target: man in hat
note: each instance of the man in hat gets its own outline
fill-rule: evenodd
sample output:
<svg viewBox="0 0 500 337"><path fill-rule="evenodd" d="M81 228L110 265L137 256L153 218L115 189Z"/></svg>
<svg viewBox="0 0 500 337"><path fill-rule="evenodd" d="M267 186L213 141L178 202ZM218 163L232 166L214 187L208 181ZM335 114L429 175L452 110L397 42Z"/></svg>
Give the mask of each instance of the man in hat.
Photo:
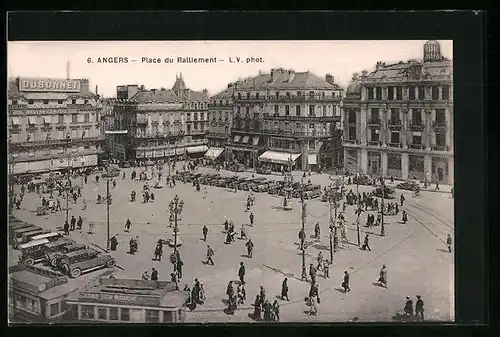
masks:
<svg viewBox="0 0 500 337"><path fill-rule="evenodd" d="M151 276L151 281L158 281L158 273L157 268L156 270L153 266Z"/></svg>
<svg viewBox="0 0 500 337"><path fill-rule="evenodd" d="M415 312L417 316L421 318L421 320L424 320L424 303L420 295L416 295L417 299L415 307Z"/></svg>
<svg viewBox="0 0 500 337"><path fill-rule="evenodd" d="M309 274L311 278L311 282L312 284L316 283L316 279L317 271L313 264L311 263L310 265Z"/></svg>
<svg viewBox="0 0 500 337"><path fill-rule="evenodd" d="M288 280L285 276L285 278L282 283L281 292L281 298L282 300L287 299L285 300L290 301L288 295L288 286L287 282Z"/></svg>
<svg viewBox="0 0 500 337"><path fill-rule="evenodd" d="M387 288L387 271L385 263L382 267L382 270L381 268L380 273L378 281L381 286L385 288Z"/></svg>
<svg viewBox="0 0 500 337"><path fill-rule="evenodd" d="M117 245L118 247L117 233L115 233L110 239L109 243L111 252L112 251L116 251Z"/></svg>
<svg viewBox="0 0 500 337"><path fill-rule="evenodd" d="M248 257L251 258L252 258L253 251L254 245L250 238L246 243L245 245L247 248Z"/></svg>
<svg viewBox="0 0 500 337"><path fill-rule="evenodd" d="M342 284L343 289L344 287L344 293L348 292L346 291L351 291L350 287L349 286L349 275L347 271L345 271L344 274L344 278Z"/></svg>
<svg viewBox="0 0 500 337"><path fill-rule="evenodd" d="M366 234L364 239L364 243L362 247L363 250L367 250L367 248L370 252L371 250L371 249L369 245L369 236L370 235Z"/></svg>
<svg viewBox="0 0 500 337"><path fill-rule="evenodd" d="M208 229L206 225L204 225L202 230L203 238L204 242L206 242L207 235L208 233Z"/></svg>
<svg viewBox="0 0 500 337"><path fill-rule="evenodd" d="M213 255L214 257L214 253L213 249L209 246L211 245L207 245L207 263L206 261L207 265L209 263L212 265L214 265L214 263L212 259Z"/></svg>
<svg viewBox="0 0 500 337"><path fill-rule="evenodd" d="M448 234L447 237L447 244L449 252L451 253L452 249L451 247L452 245L452 239L450 234Z"/></svg>
<svg viewBox="0 0 500 337"><path fill-rule="evenodd" d="M408 295L406 298L406 303L404 309L404 314L407 315L413 315L413 302Z"/></svg>
<svg viewBox="0 0 500 337"><path fill-rule="evenodd" d="M241 284L245 284L244 278L245 274L245 267L243 262L240 262L240 266L239 269L238 274Z"/></svg>
<svg viewBox="0 0 500 337"><path fill-rule="evenodd" d="M253 226L254 222L254 215L252 211L249 216L250 224L250 226Z"/></svg>

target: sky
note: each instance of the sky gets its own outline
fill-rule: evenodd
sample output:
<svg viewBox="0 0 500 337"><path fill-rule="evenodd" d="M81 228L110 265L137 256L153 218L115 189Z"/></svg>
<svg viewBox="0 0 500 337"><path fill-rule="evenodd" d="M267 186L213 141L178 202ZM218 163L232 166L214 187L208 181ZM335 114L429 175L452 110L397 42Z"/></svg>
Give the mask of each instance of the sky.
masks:
<svg viewBox="0 0 500 337"><path fill-rule="evenodd" d="M339 85L346 88L354 73L364 70L372 71L377 61L388 63L423 58L423 46L426 40L397 41L354 40L350 41L90 41L8 42L8 77L19 77L66 78L69 60L70 78L89 78L91 91L98 85L98 93L104 97L116 97L116 86L128 84L144 85L148 89L172 88L177 75L181 73L188 88L197 91L207 89L210 96L224 90L228 84L239 79L257 75L261 71L267 74L273 68L293 69L297 72L309 71L321 77L328 73L332 74ZM215 57L219 61L214 64L177 63L177 57ZM453 60L453 42L449 40L443 41L439 40L442 55ZM110 58L128 58L128 63L98 64L98 58ZM159 58L161 63L151 63L143 62L143 58ZM174 63L165 63L165 58L173 58ZM260 62L251 61L247 63L247 58L254 58Z"/></svg>

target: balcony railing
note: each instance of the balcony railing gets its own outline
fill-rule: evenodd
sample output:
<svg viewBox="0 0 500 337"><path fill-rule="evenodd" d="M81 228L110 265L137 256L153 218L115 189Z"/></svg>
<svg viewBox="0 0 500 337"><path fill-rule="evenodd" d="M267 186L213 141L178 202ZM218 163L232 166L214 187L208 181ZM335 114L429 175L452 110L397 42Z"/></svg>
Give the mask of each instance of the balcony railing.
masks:
<svg viewBox="0 0 500 337"><path fill-rule="evenodd" d="M388 121L388 125L393 126L401 126L402 123L400 119L391 119Z"/></svg>
<svg viewBox="0 0 500 337"><path fill-rule="evenodd" d="M421 144L410 144L407 146L411 149L423 150L421 149L423 149L423 145Z"/></svg>
<svg viewBox="0 0 500 337"><path fill-rule="evenodd" d="M449 146L443 145L445 146L439 145L433 145L431 149L435 151L447 151L445 152L449 151Z"/></svg>
<svg viewBox="0 0 500 337"><path fill-rule="evenodd" d="M258 102L275 101L280 102L291 101L298 102L302 101L313 102L323 102L340 101L342 97L338 96L324 95L326 96L318 95L311 96L309 95L292 95L286 96L280 95L281 96L272 95L267 96L260 96L257 98L256 96L246 97L241 97L235 96L235 102Z"/></svg>
<svg viewBox="0 0 500 337"><path fill-rule="evenodd" d="M410 124L410 129L414 131L422 131L424 129L424 125L421 123L414 123Z"/></svg>
<svg viewBox="0 0 500 337"><path fill-rule="evenodd" d="M381 123L380 119L376 119L372 118L373 119L369 119L367 124L370 126L380 126L381 124Z"/></svg>
<svg viewBox="0 0 500 337"><path fill-rule="evenodd" d="M97 137L80 137L68 139L58 139L40 140L32 141L16 142L12 142L10 146L15 147L40 147L56 145L62 145L66 146L69 145L73 145L84 142L95 142L102 141L105 139L102 135Z"/></svg>
<svg viewBox="0 0 500 337"><path fill-rule="evenodd" d="M367 141L367 144L373 146L379 146L380 144L381 143L377 140L371 140Z"/></svg>
<svg viewBox="0 0 500 337"><path fill-rule="evenodd" d="M447 127L447 125L446 121L434 121L432 125L434 126L432 127L436 127L445 128Z"/></svg>
<svg viewBox="0 0 500 337"><path fill-rule="evenodd" d="M398 142L389 142L386 144L390 147L397 148L401 147L401 144Z"/></svg>
<svg viewBox="0 0 500 337"><path fill-rule="evenodd" d="M265 120L282 121L293 121L314 122L337 122L341 121L341 117L339 116L287 116L271 115L267 115L269 116L264 115L263 119Z"/></svg>
<svg viewBox="0 0 500 337"><path fill-rule="evenodd" d="M356 139L346 139L345 138L344 143L349 144L354 144L358 143L356 141Z"/></svg>

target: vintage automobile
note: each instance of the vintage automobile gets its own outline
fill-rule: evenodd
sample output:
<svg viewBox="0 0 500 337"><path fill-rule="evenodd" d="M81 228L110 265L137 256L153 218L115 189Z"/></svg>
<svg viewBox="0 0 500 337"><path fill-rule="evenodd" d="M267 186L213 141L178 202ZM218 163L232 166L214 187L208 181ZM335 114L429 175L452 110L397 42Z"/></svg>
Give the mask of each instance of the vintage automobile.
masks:
<svg viewBox="0 0 500 337"><path fill-rule="evenodd" d="M64 272L73 278L78 278L83 273L98 269L114 267L116 263L114 258L110 255L103 253L91 248L85 248L87 249L72 252L64 255L61 259L59 263Z"/></svg>
<svg viewBox="0 0 500 337"><path fill-rule="evenodd" d="M53 242L58 240L62 238L62 236L60 233L54 232L48 232L50 233L40 234L32 237L31 240L34 241L45 239L46 239L50 242Z"/></svg>
<svg viewBox="0 0 500 337"><path fill-rule="evenodd" d="M245 165L241 164L237 164L232 167L232 171L237 172L244 172L245 170Z"/></svg>
<svg viewBox="0 0 500 337"><path fill-rule="evenodd" d="M321 197L322 193L321 185L312 185L308 186L304 193L304 198L307 199L307 200L316 198Z"/></svg>
<svg viewBox="0 0 500 337"><path fill-rule="evenodd" d="M274 195L279 194L282 189L282 184L276 181L272 182L271 182L268 187L268 193Z"/></svg>
<svg viewBox="0 0 500 337"><path fill-rule="evenodd" d="M266 181L266 178L259 177L261 178L252 178L246 182L242 186L242 190L248 191L252 190L253 186L259 185L260 184Z"/></svg>
<svg viewBox="0 0 500 337"><path fill-rule="evenodd" d="M18 222L14 224L9 223L9 237L12 238L14 234L15 231L18 230L25 228L32 227L33 225L23 222Z"/></svg>
<svg viewBox="0 0 500 337"><path fill-rule="evenodd" d="M359 175L353 177L352 182L353 184L362 185L373 185L374 181L374 180L371 176L367 175Z"/></svg>
<svg viewBox="0 0 500 337"><path fill-rule="evenodd" d="M119 165L122 168L129 168L131 167L131 163L128 161L121 161Z"/></svg>
<svg viewBox="0 0 500 337"><path fill-rule="evenodd" d="M393 187L385 186L384 187L384 198L387 199L394 199L395 197L395 190ZM382 187L379 186L373 190L373 195L377 197L382 197Z"/></svg>
<svg viewBox="0 0 500 337"><path fill-rule="evenodd" d="M31 266L41 261L45 260L45 246L50 242L46 239L31 241L27 243L19 245L19 248L21 253L19 257L19 263Z"/></svg>
<svg viewBox="0 0 500 337"><path fill-rule="evenodd" d="M200 185L201 184L203 184L208 185L211 180L216 178L220 176L217 174L208 174L199 178Z"/></svg>
<svg viewBox="0 0 500 337"><path fill-rule="evenodd" d="M67 239L67 242L61 241L57 241L46 246L46 259L51 266L56 267L60 264L61 260L64 256L66 254L73 252L81 251L87 249L86 245L82 244L77 244L73 241Z"/></svg>
<svg viewBox="0 0 500 337"><path fill-rule="evenodd" d="M263 174L268 175L272 173L272 171L270 167L266 166L261 166L256 169L256 172L259 174Z"/></svg>
<svg viewBox="0 0 500 337"><path fill-rule="evenodd" d="M420 182L416 180L410 180L397 184L396 188L400 189L413 191L418 187L420 186Z"/></svg>
<svg viewBox="0 0 500 337"><path fill-rule="evenodd" d="M38 175L40 176L36 176L27 184L29 185L33 185L35 186L44 184L47 181L42 177L44 176Z"/></svg>
<svg viewBox="0 0 500 337"><path fill-rule="evenodd" d="M264 193L269 191L269 188L271 183L269 182L264 181L259 183L254 183L251 187L251 189L253 192Z"/></svg>
<svg viewBox="0 0 500 337"><path fill-rule="evenodd" d="M234 182L239 190L242 190L244 185L248 183L251 179L252 178L244 177L239 177L239 178L234 181Z"/></svg>
<svg viewBox="0 0 500 337"><path fill-rule="evenodd" d="M186 182L192 182L202 176L202 173L192 173L190 174L189 174L185 176Z"/></svg>
<svg viewBox="0 0 500 337"><path fill-rule="evenodd" d="M18 245L26 243L33 240L31 239L36 236L41 236L41 235L50 233L51 231L43 229L40 229L32 231L22 233L20 239L18 239L17 244Z"/></svg>

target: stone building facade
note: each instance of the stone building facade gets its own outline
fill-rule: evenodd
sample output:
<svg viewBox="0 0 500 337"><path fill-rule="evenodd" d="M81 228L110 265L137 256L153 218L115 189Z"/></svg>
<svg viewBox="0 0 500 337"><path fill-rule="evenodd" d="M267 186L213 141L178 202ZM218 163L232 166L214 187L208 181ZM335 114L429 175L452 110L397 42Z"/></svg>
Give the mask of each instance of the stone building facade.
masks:
<svg viewBox="0 0 500 337"><path fill-rule="evenodd" d="M452 62L441 55L439 42L429 40L423 47L423 61L410 60L387 65L383 62L377 62L374 72L363 71L361 75L355 73L347 91L343 109L343 126L344 166L347 171L404 179L416 179L429 182L437 181L452 184L454 180L453 139L453 69Z"/></svg>

